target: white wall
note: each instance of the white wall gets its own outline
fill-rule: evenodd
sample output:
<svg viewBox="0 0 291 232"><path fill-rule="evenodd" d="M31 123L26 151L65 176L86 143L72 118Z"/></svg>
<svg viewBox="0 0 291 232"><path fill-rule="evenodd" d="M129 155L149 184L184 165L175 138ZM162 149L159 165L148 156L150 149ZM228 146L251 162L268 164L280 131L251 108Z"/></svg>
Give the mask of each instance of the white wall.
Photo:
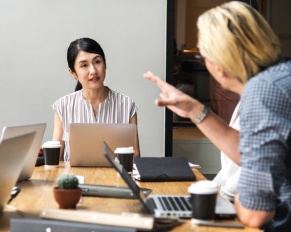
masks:
<svg viewBox="0 0 291 232"><path fill-rule="evenodd" d="M58 98L73 91L75 82L67 72L66 51L71 41L83 37L90 37L98 41L104 49L107 62L107 68L106 85L133 98L140 106L138 113L138 125L142 155L164 154L164 110L155 106L153 100L159 96L159 89L142 78L143 73L150 70L161 76L165 77L166 31L166 0L44 0L0 0L0 76L1 80L0 89L0 128L9 125L31 124L45 121L47 125L44 140L51 140L53 129L53 111L50 105Z"/></svg>

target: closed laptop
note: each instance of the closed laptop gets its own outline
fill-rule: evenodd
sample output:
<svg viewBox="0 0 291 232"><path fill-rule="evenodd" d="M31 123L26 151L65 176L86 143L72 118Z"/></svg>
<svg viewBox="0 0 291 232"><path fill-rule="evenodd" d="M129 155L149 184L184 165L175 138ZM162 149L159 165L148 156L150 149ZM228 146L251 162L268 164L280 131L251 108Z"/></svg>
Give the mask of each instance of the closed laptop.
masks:
<svg viewBox="0 0 291 232"><path fill-rule="evenodd" d="M136 166L139 175L133 175L134 178L140 181L193 181L197 179L193 172L189 165L189 163L186 157L136 157L134 159Z"/></svg>

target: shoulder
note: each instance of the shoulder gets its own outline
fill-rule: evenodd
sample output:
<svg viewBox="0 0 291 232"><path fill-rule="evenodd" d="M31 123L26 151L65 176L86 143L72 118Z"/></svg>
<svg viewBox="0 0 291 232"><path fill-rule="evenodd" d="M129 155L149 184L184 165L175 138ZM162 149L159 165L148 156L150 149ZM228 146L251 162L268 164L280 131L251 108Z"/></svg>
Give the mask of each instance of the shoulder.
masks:
<svg viewBox="0 0 291 232"><path fill-rule="evenodd" d="M82 96L81 91L82 90L78 91L77 91L66 95L59 98L57 101L66 102L70 101L74 99L80 98Z"/></svg>
<svg viewBox="0 0 291 232"><path fill-rule="evenodd" d="M66 107L70 104L75 102L82 98L82 94L81 91L76 91L78 92L74 92L61 97L54 102L53 105L54 109L56 107Z"/></svg>
<svg viewBox="0 0 291 232"><path fill-rule="evenodd" d="M117 92L109 88L107 89L109 89L109 93L108 96L110 100L127 101L132 101L133 103L133 100L128 96L122 93Z"/></svg>
<svg viewBox="0 0 291 232"><path fill-rule="evenodd" d="M255 76L246 85L241 98L241 104L239 110L241 128L240 139L240 147L245 149L248 153L247 147L252 148L261 145L263 140L272 139L276 137L284 138L287 134L286 128L289 128L291 116L290 112L291 104L291 62L284 62L271 67ZM260 137L259 141L256 139Z"/></svg>
<svg viewBox="0 0 291 232"><path fill-rule="evenodd" d="M272 66L250 79L245 86L242 96L242 102L246 101L255 103L256 100L261 99L265 101L269 101L284 100L289 101L291 97L291 61L285 61Z"/></svg>
<svg viewBox="0 0 291 232"><path fill-rule="evenodd" d="M245 88L247 90L250 88L258 87L263 83L267 83L265 84L272 87L285 88L291 88L291 61L284 61L270 67L262 71L248 81Z"/></svg>
<svg viewBox="0 0 291 232"><path fill-rule="evenodd" d="M109 92L108 97L104 103L104 104L113 105L118 108L121 109L125 110L129 110L134 113L132 115L139 109L139 106L133 99L126 95L122 93L117 92L113 90L109 89Z"/></svg>

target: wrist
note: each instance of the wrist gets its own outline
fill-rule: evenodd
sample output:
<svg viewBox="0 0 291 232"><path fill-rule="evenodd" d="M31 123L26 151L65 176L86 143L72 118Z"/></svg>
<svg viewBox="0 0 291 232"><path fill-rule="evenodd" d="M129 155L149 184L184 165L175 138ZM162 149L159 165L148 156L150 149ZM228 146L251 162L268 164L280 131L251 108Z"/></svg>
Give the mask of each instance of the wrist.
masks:
<svg viewBox="0 0 291 232"><path fill-rule="evenodd" d="M202 122L203 122L207 115L208 115L209 111L207 106L203 105L201 110L192 121L195 123L193 124L197 124L196 125Z"/></svg>

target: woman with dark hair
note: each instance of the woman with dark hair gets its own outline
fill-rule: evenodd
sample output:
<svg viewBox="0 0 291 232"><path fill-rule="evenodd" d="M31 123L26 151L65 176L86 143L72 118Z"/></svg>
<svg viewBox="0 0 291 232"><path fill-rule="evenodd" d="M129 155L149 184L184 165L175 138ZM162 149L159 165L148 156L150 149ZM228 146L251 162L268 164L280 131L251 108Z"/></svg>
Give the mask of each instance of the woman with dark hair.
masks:
<svg viewBox="0 0 291 232"><path fill-rule="evenodd" d="M123 124L132 123L137 124L137 111L139 107L132 99L125 95L114 91L108 87L104 86L104 82L106 74L106 61L104 52L100 45L95 41L89 38L83 38L75 40L71 43L67 51L67 60L69 68L69 72L74 79L78 81L75 92L62 97L55 102L52 106L55 111L54 120L54 127L53 140L60 141L64 150L64 160L66 161L70 160L69 137L69 127L71 123L119 123ZM137 137L136 152L135 156L139 156L139 145Z"/></svg>

